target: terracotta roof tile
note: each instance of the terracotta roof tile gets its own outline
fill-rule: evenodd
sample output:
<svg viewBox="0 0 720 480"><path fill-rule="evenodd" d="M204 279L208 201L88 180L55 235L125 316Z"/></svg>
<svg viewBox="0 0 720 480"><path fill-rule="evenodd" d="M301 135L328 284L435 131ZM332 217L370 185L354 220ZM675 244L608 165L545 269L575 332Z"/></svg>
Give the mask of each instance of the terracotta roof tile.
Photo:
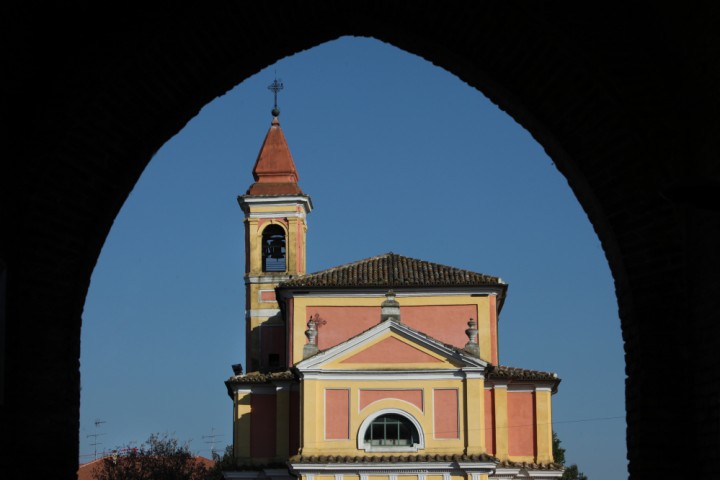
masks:
<svg viewBox="0 0 720 480"><path fill-rule="evenodd" d="M298 174L291 154L277 117L275 116L267 133L253 168L253 176L256 182L248 189L247 194L256 195L302 194L298 183Z"/></svg>
<svg viewBox="0 0 720 480"><path fill-rule="evenodd" d="M539 371L505 366L490 366L487 378L492 379L507 379L530 380L541 380L560 381L556 373Z"/></svg>
<svg viewBox="0 0 720 480"><path fill-rule="evenodd" d="M529 470L561 471L565 468L562 464L556 463L539 463L541 464L530 462L516 462L507 460L498 463L497 467L502 468L523 468Z"/></svg>
<svg viewBox="0 0 720 480"><path fill-rule="evenodd" d="M237 384L256 384L271 383L272 381L283 380L293 380L296 378L293 372L286 370L288 371L266 373L256 372L249 372L246 374L233 376L226 380L226 385Z"/></svg>
<svg viewBox="0 0 720 480"><path fill-rule="evenodd" d="M228 396L233 397L233 393L232 386L237 385L254 385L270 384L274 381L291 381L296 379L295 375L292 371L288 370L286 371L265 373L257 372L248 372L247 374L239 375L234 375L224 382L227 389Z"/></svg>
<svg viewBox="0 0 720 480"><path fill-rule="evenodd" d="M278 288L295 287L307 288L312 287L326 288L369 287L382 287L386 288L409 287L466 286L506 285L500 278L403 256L392 252L298 277L281 283Z"/></svg>
<svg viewBox="0 0 720 480"><path fill-rule="evenodd" d="M550 382L552 385L552 393L556 393L561 380L556 373L504 366L489 366L486 375L486 379L491 380L513 380L533 382L540 381Z"/></svg>
<svg viewBox="0 0 720 480"><path fill-rule="evenodd" d="M113 458L111 455L107 455L80 465L77 471L77 480L94 480L96 477L96 473L100 473L103 468L105 460ZM198 464L202 464L206 469L210 469L214 467L216 461L200 456L194 456L195 460ZM116 461L123 462L123 457L119 456Z"/></svg>

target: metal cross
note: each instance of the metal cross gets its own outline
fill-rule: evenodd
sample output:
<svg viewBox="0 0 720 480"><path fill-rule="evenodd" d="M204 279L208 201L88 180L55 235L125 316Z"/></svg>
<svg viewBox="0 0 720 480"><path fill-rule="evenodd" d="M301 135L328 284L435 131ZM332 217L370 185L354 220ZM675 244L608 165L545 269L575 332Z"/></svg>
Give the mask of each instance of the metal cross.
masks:
<svg viewBox="0 0 720 480"><path fill-rule="evenodd" d="M274 96L274 109L277 110L277 96L278 92L282 90L284 86L281 80L280 81L276 78L267 88L273 92Z"/></svg>

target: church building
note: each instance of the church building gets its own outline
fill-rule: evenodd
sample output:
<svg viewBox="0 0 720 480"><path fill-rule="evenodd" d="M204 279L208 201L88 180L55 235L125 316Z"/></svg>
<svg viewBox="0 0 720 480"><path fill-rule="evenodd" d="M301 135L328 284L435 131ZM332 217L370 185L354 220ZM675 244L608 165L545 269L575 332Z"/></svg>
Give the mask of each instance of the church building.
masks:
<svg viewBox="0 0 720 480"><path fill-rule="evenodd" d="M233 407L233 451L239 470L225 472L225 478L259 478L317 480L466 480L560 478L563 469L552 457L552 397L561 381L554 373L499 365L498 324L508 287L500 278L387 252L311 274L306 273L306 220L313 208L311 198L301 190L295 165L278 119L277 107L253 169L254 183L238 198L245 224L246 364L233 365L234 375L225 382Z"/></svg>

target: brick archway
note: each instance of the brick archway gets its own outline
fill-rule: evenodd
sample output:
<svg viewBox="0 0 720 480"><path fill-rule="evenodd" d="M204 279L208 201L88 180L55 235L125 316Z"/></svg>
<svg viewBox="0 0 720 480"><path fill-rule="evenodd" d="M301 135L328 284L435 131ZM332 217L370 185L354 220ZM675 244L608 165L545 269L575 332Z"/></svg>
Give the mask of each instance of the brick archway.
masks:
<svg viewBox="0 0 720 480"><path fill-rule="evenodd" d="M720 454L719 306L720 184L720 90L718 12L707 7L688 12L665 9L654 4L600 5L586 13L557 4L486 2L459 6L442 2L299 1L278 7L262 2L236 2L214 6L102 10L74 5L15 7L4 17L6 68L3 96L6 153L0 177L2 237L0 243L1 277L5 277L1 423L3 471L72 479L77 466L80 319L90 275L113 220L152 155L207 103L275 60L344 35L371 36L423 57L478 88L532 133L562 171L589 217L603 245L615 280L626 351L628 444L631 478L713 473ZM670 450L681 450L693 465L665 460Z"/></svg>

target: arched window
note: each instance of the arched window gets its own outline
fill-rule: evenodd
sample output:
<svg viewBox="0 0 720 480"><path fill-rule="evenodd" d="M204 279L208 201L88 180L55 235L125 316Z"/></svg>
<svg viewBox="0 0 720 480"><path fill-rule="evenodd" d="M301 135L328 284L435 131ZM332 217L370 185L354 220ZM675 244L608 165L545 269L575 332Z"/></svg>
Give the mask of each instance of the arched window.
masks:
<svg viewBox="0 0 720 480"><path fill-rule="evenodd" d="M419 424L411 417L404 415L398 410L387 410L365 420L360 429L359 442L359 448L369 451L416 451L425 446Z"/></svg>
<svg viewBox="0 0 720 480"><path fill-rule="evenodd" d="M261 249L262 247L262 270L265 272L284 272L286 269L286 242L284 230L278 225L270 225L263 231Z"/></svg>

